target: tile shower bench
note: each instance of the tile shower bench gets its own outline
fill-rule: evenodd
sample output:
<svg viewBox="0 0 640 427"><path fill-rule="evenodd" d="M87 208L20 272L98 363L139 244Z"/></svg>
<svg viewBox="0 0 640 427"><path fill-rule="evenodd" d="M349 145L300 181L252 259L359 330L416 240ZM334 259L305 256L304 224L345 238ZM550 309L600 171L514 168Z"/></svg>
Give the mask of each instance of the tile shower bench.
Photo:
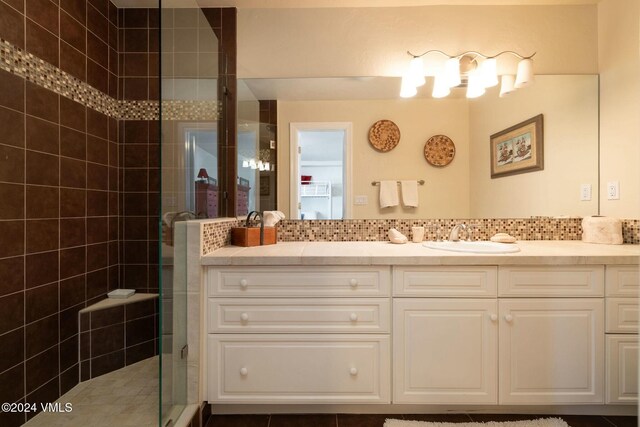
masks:
<svg viewBox="0 0 640 427"><path fill-rule="evenodd" d="M79 342L80 372L80 380L84 381L108 373L158 354L158 334L157 330L158 308L158 294L148 293L137 293L128 298L122 299L107 298L79 311L79 324L80 338Z"/></svg>
<svg viewBox="0 0 640 427"><path fill-rule="evenodd" d="M294 242L254 248L225 247L201 258L205 293L202 330L206 400L214 405L215 412L335 412L338 404L343 411L378 412L465 410L511 412L520 410L563 413L634 414L637 403L637 371L638 267L639 245L591 245L576 241L518 241L521 252L495 255L447 252L428 249L418 244L394 245L384 242Z"/></svg>

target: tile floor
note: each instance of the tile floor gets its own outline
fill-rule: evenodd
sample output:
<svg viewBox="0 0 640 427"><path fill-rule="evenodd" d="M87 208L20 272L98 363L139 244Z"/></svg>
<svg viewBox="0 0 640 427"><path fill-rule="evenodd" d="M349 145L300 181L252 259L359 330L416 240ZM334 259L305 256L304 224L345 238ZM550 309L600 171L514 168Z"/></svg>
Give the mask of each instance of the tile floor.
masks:
<svg viewBox="0 0 640 427"><path fill-rule="evenodd" d="M65 403L71 403L73 410L68 413L40 413L23 426L28 427L67 427L71 426L94 427L158 427L158 356L128 366L118 370L81 383L59 398L56 402Z"/></svg>
<svg viewBox="0 0 640 427"><path fill-rule="evenodd" d="M525 415L483 414L420 414L390 415L368 414L306 414L302 415L275 414L271 415L212 415L205 427L382 427L387 418L437 422L461 423L466 422L512 421L548 417L559 417L565 420L570 427L637 427L637 417L589 416Z"/></svg>

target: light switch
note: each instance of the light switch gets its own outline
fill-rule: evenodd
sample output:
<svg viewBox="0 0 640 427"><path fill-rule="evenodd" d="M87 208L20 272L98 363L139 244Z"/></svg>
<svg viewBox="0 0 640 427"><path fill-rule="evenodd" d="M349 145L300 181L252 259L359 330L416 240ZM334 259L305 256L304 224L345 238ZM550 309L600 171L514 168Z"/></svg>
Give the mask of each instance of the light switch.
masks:
<svg viewBox="0 0 640 427"><path fill-rule="evenodd" d="M367 205L368 203L368 196L364 195L356 195L354 199L354 204L357 205Z"/></svg>
<svg viewBox="0 0 640 427"><path fill-rule="evenodd" d="M581 186L580 199L582 201L590 201L592 197L592 189L591 184L582 184Z"/></svg>

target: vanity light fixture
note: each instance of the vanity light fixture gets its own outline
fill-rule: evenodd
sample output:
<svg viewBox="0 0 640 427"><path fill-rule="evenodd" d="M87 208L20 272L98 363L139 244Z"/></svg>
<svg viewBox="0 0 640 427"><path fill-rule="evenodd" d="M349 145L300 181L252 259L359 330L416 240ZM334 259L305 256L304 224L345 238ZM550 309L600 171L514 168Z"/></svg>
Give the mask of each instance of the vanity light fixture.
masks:
<svg viewBox="0 0 640 427"><path fill-rule="evenodd" d="M513 51L504 51L492 56L486 55L476 51L469 51L453 56L439 50L429 50L419 55L415 55L408 51L408 53L412 58L407 69L402 78L400 96L404 98L414 97L417 93L417 88L425 84L425 75L434 75L434 82L432 95L435 99L448 96L452 87L467 87L466 97L471 98L479 97L484 94L486 88L496 86L499 82L499 77L497 71L497 58L504 54L508 54L519 58L516 75L506 74L501 76L500 98L505 96L517 89L528 86L534 83L533 62L532 58L535 54L525 56ZM446 57L446 61L436 69L426 73L422 57L431 53L437 53Z"/></svg>

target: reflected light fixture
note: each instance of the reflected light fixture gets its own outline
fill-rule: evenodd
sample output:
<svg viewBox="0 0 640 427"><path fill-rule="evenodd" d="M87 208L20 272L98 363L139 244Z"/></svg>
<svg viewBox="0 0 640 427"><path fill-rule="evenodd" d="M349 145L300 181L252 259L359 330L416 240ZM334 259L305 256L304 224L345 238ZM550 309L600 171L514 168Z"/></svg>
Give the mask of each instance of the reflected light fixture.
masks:
<svg viewBox="0 0 640 427"><path fill-rule="evenodd" d="M419 55L415 55L408 51L407 53L412 57L402 79L400 91L400 97L409 98L417 94L417 88L425 84L425 75L434 75L434 81L432 94L433 98L442 98L448 96L452 87L467 87L466 97L475 98L484 94L486 88L496 86L501 80L500 97L504 97L515 90L532 85L535 80L532 57L536 54L525 56L513 51L504 51L492 56L475 51L469 51L456 55L451 55L439 50L429 50ZM497 72L498 68L497 58L506 54L520 58L515 75L511 73L499 76ZM443 63L440 68L427 74L422 57L431 53L437 53L447 58Z"/></svg>

